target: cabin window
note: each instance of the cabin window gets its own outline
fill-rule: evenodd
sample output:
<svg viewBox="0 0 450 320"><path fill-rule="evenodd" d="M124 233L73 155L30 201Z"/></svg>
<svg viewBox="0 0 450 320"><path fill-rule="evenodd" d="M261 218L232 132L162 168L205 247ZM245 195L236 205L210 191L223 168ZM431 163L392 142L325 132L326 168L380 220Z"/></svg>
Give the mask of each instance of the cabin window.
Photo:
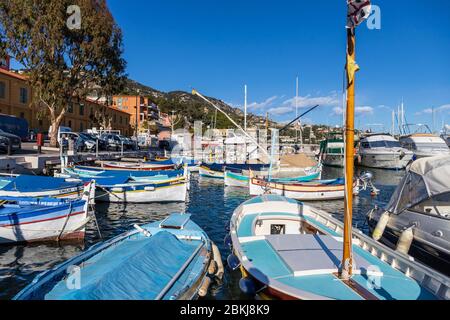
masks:
<svg viewBox="0 0 450 320"><path fill-rule="evenodd" d="M273 224L275 225L271 225L271 235L275 235L286 234L286 225L278 224Z"/></svg>
<svg viewBox="0 0 450 320"><path fill-rule="evenodd" d="M368 142L364 142L360 145L362 145L362 148L369 149L370 147L369 143Z"/></svg>
<svg viewBox="0 0 450 320"><path fill-rule="evenodd" d="M447 219L450 219L450 192L446 192L448 193L441 194L428 199L413 207L412 210L421 213L437 216Z"/></svg>
<svg viewBox="0 0 450 320"><path fill-rule="evenodd" d="M0 82L0 99L5 99L6 95L6 86L5 82Z"/></svg>
<svg viewBox="0 0 450 320"><path fill-rule="evenodd" d="M19 102L24 104L28 102L28 92L27 88L20 88L20 97L19 100L21 101Z"/></svg>

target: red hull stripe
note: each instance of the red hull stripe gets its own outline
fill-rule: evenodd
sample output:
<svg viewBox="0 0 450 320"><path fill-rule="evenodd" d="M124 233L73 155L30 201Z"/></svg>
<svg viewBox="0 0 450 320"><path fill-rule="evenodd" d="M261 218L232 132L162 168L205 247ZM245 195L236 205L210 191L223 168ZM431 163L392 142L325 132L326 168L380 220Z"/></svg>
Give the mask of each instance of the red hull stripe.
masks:
<svg viewBox="0 0 450 320"><path fill-rule="evenodd" d="M0 227L9 227L23 225L38 223L43 222L55 220L56 220L68 217L67 216L67 215L62 215L64 216L55 217L47 219L37 220L32 221L28 222L25 222L17 224L3 225ZM69 215L71 217L85 213L83 210L82 212L74 213Z"/></svg>

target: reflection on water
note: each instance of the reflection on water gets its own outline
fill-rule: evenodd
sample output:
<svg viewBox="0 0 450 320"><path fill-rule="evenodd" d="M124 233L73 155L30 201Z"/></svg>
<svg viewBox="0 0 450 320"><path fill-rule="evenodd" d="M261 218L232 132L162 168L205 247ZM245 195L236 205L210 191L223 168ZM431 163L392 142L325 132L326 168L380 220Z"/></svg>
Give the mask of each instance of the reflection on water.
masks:
<svg viewBox="0 0 450 320"><path fill-rule="evenodd" d="M97 204L97 218L103 239L108 239L129 230L134 223L143 224L161 219L174 212L186 212L191 214L194 221L201 226L219 248L225 263L229 250L223 244L230 218L234 209L249 197L247 189L228 187L224 188L223 180L193 176L188 202L184 203L156 204ZM88 227L84 245L60 245L0 246L0 299L8 299L12 297L32 280L39 273L49 269L100 241L95 225L92 221ZM373 173L375 186L381 190L381 194L375 198L370 197L370 191L364 191L354 199L354 224L365 231L365 213L371 209L374 204L383 205L387 203L404 172L364 169ZM245 299L238 288L239 272L231 273L227 270L224 276L223 282L212 286L209 299ZM329 201L325 202L313 202L309 204L334 214L338 219L342 219L343 207L343 201ZM343 176L342 169L325 167L323 178L328 179Z"/></svg>

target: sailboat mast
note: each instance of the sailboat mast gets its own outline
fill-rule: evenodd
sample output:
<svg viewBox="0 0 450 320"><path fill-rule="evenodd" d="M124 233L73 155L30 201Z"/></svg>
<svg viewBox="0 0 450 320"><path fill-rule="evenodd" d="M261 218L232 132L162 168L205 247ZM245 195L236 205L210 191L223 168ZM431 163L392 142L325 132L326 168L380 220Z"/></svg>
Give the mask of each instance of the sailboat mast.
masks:
<svg viewBox="0 0 450 320"><path fill-rule="evenodd" d="M244 96L245 94L244 103L244 130L247 131L247 85L245 85L244 88Z"/></svg>
<svg viewBox="0 0 450 320"><path fill-rule="evenodd" d="M348 75L347 86L347 102L346 111L345 134L345 199L344 210L345 214L344 219L344 240L343 257L341 269L341 279L348 279L352 274L353 269L352 234L353 183L354 169L354 122L355 100L355 70L356 72L355 53L355 28L347 28L347 64L346 66Z"/></svg>
<svg viewBox="0 0 450 320"><path fill-rule="evenodd" d="M299 79L297 75L296 80L296 95L295 102L296 118L298 117L298 104L299 86ZM296 139L296 143L298 143L298 133L297 122L295 125Z"/></svg>

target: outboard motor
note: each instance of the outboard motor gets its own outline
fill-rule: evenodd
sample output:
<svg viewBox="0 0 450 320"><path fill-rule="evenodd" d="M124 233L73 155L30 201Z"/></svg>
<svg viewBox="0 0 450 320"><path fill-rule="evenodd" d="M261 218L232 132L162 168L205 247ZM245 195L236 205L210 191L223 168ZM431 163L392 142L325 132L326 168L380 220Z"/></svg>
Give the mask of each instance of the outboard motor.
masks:
<svg viewBox="0 0 450 320"><path fill-rule="evenodd" d="M361 176L359 178L360 182L362 183L361 190L367 190L369 187L371 190L371 195L375 196L379 194L380 190L375 187L373 183L372 184L373 174L370 172L363 172Z"/></svg>

